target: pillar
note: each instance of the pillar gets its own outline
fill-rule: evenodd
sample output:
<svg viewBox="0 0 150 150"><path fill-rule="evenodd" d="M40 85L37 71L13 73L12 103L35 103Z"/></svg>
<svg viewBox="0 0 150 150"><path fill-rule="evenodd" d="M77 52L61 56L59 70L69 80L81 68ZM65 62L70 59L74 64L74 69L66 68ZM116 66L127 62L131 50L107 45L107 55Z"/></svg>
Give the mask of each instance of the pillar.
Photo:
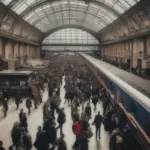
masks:
<svg viewBox="0 0 150 150"><path fill-rule="evenodd" d="M18 58L19 56L19 44L17 43L15 43L14 48L14 58Z"/></svg>
<svg viewBox="0 0 150 150"><path fill-rule="evenodd" d="M27 45L23 45L24 50L23 51L23 56L26 56L27 54Z"/></svg>
<svg viewBox="0 0 150 150"><path fill-rule="evenodd" d="M3 57L3 43L1 37L0 40L0 57Z"/></svg>
<svg viewBox="0 0 150 150"><path fill-rule="evenodd" d="M30 58L30 47L31 46L27 45L27 58Z"/></svg>
<svg viewBox="0 0 150 150"><path fill-rule="evenodd" d="M133 67L135 68L137 65L137 59L141 59L142 61L142 68L146 68L146 60L144 60L144 40L142 39L135 39L133 45Z"/></svg>
<svg viewBox="0 0 150 150"><path fill-rule="evenodd" d="M9 59L12 58L12 54L13 56L12 51L12 42L10 40L6 41L5 45L6 43L5 48L5 59Z"/></svg>
<svg viewBox="0 0 150 150"><path fill-rule="evenodd" d="M40 47L37 47L37 59L40 59Z"/></svg>

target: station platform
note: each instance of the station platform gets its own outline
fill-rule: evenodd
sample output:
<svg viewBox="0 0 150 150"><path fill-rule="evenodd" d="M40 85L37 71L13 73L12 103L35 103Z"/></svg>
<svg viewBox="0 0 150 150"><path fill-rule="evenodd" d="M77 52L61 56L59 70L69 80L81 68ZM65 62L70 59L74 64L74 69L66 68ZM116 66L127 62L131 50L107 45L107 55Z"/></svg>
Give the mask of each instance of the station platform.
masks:
<svg viewBox="0 0 150 150"><path fill-rule="evenodd" d="M8 116L6 118L2 118L1 116L0 123L0 129L1 127L0 134L0 141L1 139L4 143L4 146L7 150L11 144L12 146L11 135L11 130L13 126L14 122L19 120L19 111L22 107L26 113L27 111L27 110L25 106L25 102L24 102L20 105L20 109L18 110L16 110L16 106L14 103L9 106L10 108L8 112ZM103 124L101 127L101 139L96 141L95 136L95 126L93 126L91 125L95 116L96 113L97 115L97 112L98 111L100 111L102 115L103 111L102 104L100 103L98 103L97 107L97 111L94 112L94 108L92 105L92 119L90 120L90 124L92 128L93 133L94 133L92 138L90 139L89 140L89 150L109 150L109 134L106 132L105 132ZM65 92L64 85L65 83L63 79L63 84L62 84L60 92L61 102L61 107L64 107L65 112L66 116L66 123L65 123L63 132L64 132L68 150L72 150L72 146L75 140L75 136L72 131L71 109L68 105L69 104L64 104L65 99L64 98ZM43 104L36 110L35 111L32 107L32 111L31 115L27 117L28 121L28 125L29 133L31 134L32 138L32 142L34 142L36 137L37 127L37 126L42 125L43 125L43 111L42 113ZM46 101L48 97L48 93L46 89L45 92L43 94L43 101ZM60 132L58 128L57 137L61 136L60 135ZM80 106L80 110L81 112L81 108ZM34 147L31 149L35 149Z"/></svg>

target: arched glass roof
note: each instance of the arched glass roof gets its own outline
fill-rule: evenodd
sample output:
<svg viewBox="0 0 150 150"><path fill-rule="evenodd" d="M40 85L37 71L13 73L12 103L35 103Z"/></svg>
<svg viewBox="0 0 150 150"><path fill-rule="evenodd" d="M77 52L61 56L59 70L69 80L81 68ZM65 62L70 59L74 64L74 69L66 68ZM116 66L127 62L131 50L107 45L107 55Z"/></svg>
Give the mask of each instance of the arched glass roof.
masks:
<svg viewBox="0 0 150 150"><path fill-rule="evenodd" d="M92 35L85 31L79 29L71 28L63 28L65 29L61 29L52 33L43 40L42 45L42 50L57 51L64 51L68 50L75 51L92 51L99 50L99 41Z"/></svg>
<svg viewBox="0 0 150 150"><path fill-rule="evenodd" d="M64 28L66 29L62 29L55 32L46 37L43 41L42 44L97 44L98 46L99 42L93 35L92 35L85 31L79 29L71 28Z"/></svg>
<svg viewBox="0 0 150 150"><path fill-rule="evenodd" d="M87 0L82 1L80 0L27 0L0 0L0 1L6 5L19 15L21 16L28 22L40 30L44 32L48 32L53 29L65 25L76 25L81 26L84 28L92 30L93 32L97 32L115 20L122 14L130 8L140 1L141 0L88 0L86 1L91 1L88 3L84 2Z"/></svg>

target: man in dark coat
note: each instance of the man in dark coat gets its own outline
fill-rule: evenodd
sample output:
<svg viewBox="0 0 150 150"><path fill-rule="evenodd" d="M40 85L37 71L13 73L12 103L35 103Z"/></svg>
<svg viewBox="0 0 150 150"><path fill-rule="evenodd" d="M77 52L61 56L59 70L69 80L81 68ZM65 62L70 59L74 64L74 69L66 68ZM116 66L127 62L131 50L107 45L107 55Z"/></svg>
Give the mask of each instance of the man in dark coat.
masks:
<svg viewBox="0 0 150 150"><path fill-rule="evenodd" d="M31 112L32 102L30 98L29 97L26 101L26 106L28 110L28 113L30 116Z"/></svg>
<svg viewBox="0 0 150 150"><path fill-rule="evenodd" d="M100 112L98 112L98 113L95 117L93 124L95 124L96 130L96 141L97 139L97 135L99 132L99 140L100 138L100 129L102 121L102 115L101 117Z"/></svg>
<svg viewBox="0 0 150 150"><path fill-rule="evenodd" d="M16 122L13 127L12 131L11 132L11 136L13 144L14 147L15 145L16 150L20 145L21 133L20 129L19 124L20 123Z"/></svg>
<svg viewBox="0 0 150 150"><path fill-rule="evenodd" d="M48 144L49 146L48 141L45 131L43 131L41 130L41 126L39 126L38 129L38 131L36 135L36 139L34 145L38 150L48 150Z"/></svg>
<svg viewBox="0 0 150 150"><path fill-rule="evenodd" d="M55 147L55 143L57 138L57 131L55 127L55 123L53 122L50 126L48 130L47 137L48 135L48 141L51 145L52 143L52 147L53 149Z"/></svg>
<svg viewBox="0 0 150 150"><path fill-rule="evenodd" d="M88 105L85 107L85 112L88 118L88 121L91 117L91 111L92 113L90 104L86 104Z"/></svg>
<svg viewBox="0 0 150 150"><path fill-rule="evenodd" d="M96 108L98 100L98 96L97 95L93 95L95 96L92 96L92 102L94 106L94 110L96 110Z"/></svg>
<svg viewBox="0 0 150 150"><path fill-rule="evenodd" d="M60 128L60 135L64 134L63 133L63 124L64 124L66 120L66 116L64 112L63 113L63 109L61 109L58 116L57 120L59 124L59 127L58 125L57 129Z"/></svg>
<svg viewBox="0 0 150 150"><path fill-rule="evenodd" d="M32 142L31 135L29 133L25 132L25 131L24 129L22 138L23 142L23 148L26 150L31 150L32 148Z"/></svg>
<svg viewBox="0 0 150 150"><path fill-rule="evenodd" d="M21 101L21 98L18 94L15 98L15 102L17 107L16 109L18 110L19 109L19 105Z"/></svg>

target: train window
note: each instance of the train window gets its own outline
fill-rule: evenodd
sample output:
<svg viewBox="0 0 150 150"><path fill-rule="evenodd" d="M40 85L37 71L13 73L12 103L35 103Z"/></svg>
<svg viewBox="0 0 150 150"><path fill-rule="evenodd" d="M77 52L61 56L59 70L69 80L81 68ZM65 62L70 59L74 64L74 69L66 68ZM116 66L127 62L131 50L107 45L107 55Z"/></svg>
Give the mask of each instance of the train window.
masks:
<svg viewBox="0 0 150 150"><path fill-rule="evenodd" d="M134 115L135 115L137 111L136 105L132 100L131 102L131 111L133 114Z"/></svg>
<svg viewBox="0 0 150 150"><path fill-rule="evenodd" d="M119 102L120 96L120 92L118 88L116 88L116 97L115 98L116 102Z"/></svg>
<svg viewBox="0 0 150 150"><path fill-rule="evenodd" d="M0 85L3 86L7 85L6 84L6 81L0 81Z"/></svg>
<svg viewBox="0 0 150 150"><path fill-rule="evenodd" d="M24 81L20 81L20 84L21 86L26 84L26 82Z"/></svg>
<svg viewBox="0 0 150 150"><path fill-rule="evenodd" d="M121 102L124 107L126 104L126 97L124 95L121 99Z"/></svg>

